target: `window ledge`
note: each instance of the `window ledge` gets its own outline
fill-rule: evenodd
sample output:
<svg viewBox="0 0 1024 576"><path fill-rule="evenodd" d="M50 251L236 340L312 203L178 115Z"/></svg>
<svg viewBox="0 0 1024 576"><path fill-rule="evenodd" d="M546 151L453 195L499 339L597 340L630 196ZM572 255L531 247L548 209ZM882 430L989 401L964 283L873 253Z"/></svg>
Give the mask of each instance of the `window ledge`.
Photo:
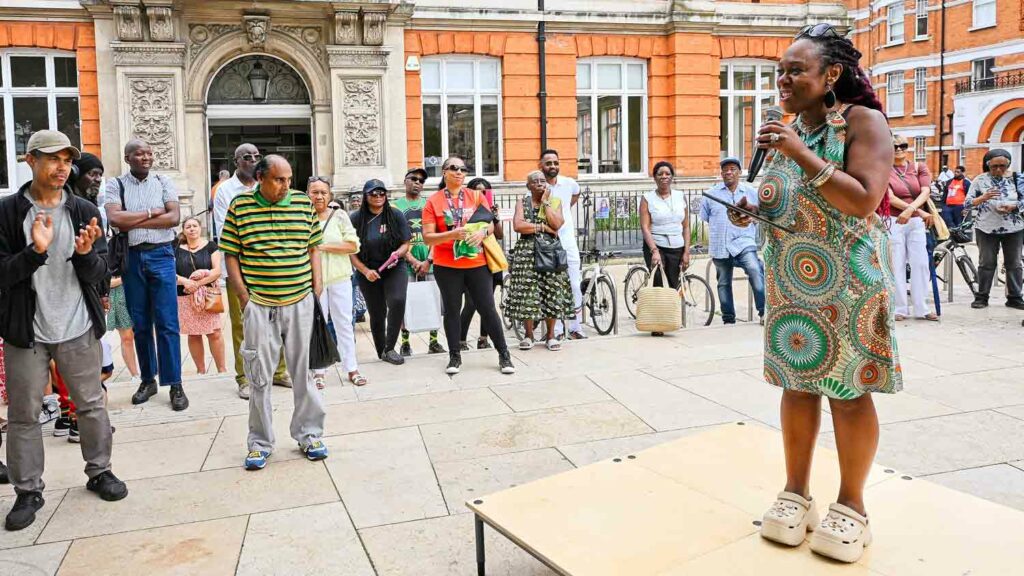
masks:
<svg viewBox="0 0 1024 576"><path fill-rule="evenodd" d="M971 32L978 31L997 27L997 23L994 23L971 27L966 31Z"/></svg>
<svg viewBox="0 0 1024 576"><path fill-rule="evenodd" d="M878 47L878 49L885 49L904 45L906 40L897 41L889 42L885 44Z"/></svg>
<svg viewBox="0 0 1024 576"><path fill-rule="evenodd" d="M928 114L927 110L917 110L913 112L912 116L917 117L923 116L927 116Z"/></svg>
<svg viewBox="0 0 1024 576"><path fill-rule="evenodd" d="M924 36L917 36L913 38L913 42L917 42L928 41L932 39L931 35L928 35Z"/></svg>
<svg viewBox="0 0 1024 576"><path fill-rule="evenodd" d="M891 119L896 118L902 118L906 115L905 114L904 112L894 113L888 113L887 111L887 117Z"/></svg>

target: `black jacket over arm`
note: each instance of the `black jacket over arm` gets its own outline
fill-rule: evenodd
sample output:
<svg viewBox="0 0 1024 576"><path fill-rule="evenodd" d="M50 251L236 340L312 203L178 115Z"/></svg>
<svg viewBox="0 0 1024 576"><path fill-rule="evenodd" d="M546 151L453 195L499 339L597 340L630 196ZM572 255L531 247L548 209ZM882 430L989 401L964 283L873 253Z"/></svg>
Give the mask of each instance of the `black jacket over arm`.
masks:
<svg viewBox="0 0 1024 576"><path fill-rule="evenodd" d="M31 187L31 181L21 187L16 193L0 199L0 335L8 344L27 349L34 344L34 322L37 300L32 284L32 274L47 261L49 254L36 254L24 233L24 222L31 208L31 202L23 195ZM92 251L84 255L74 252L71 261L84 296L94 335L98 340L106 332L105 317L100 297L103 286L109 286L110 275L105 257L107 246L102 236L95 241ZM79 197L66 188L65 193L66 198L65 207L69 212L75 231L82 230L93 218L101 222L99 209L88 201Z"/></svg>

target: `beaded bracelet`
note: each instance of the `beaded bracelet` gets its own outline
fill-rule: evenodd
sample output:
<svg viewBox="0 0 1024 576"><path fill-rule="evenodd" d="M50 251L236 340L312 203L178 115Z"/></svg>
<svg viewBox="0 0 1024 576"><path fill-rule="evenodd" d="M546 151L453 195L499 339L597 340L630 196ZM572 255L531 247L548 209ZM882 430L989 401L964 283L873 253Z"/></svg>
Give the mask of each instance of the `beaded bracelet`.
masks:
<svg viewBox="0 0 1024 576"><path fill-rule="evenodd" d="M818 189L822 186L833 176L836 169L834 164L827 163L815 177L809 180L805 179L805 184L814 189Z"/></svg>

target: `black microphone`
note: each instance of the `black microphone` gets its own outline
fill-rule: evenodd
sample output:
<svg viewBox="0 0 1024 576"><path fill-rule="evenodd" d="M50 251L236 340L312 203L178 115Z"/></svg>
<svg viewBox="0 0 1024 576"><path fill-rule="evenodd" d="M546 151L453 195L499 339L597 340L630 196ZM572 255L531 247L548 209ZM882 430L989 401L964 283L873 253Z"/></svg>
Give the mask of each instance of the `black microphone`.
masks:
<svg viewBox="0 0 1024 576"><path fill-rule="evenodd" d="M766 148L755 148L748 170L747 182L753 182L761 169L768 151ZM783 117L783 112L781 108L777 106L767 106L764 111L764 119L765 123L772 121L780 121ZM757 143L755 137L754 143L755 147Z"/></svg>

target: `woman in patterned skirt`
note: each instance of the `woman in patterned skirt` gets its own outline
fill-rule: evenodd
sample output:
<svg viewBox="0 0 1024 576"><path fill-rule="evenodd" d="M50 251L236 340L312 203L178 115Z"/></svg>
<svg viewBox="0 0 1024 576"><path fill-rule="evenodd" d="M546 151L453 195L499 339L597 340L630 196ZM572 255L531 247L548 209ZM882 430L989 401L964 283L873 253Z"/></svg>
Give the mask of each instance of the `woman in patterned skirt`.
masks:
<svg viewBox="0 0 1024 576"><path fill-rule="evenodd" d="M524 322L526 335L519 345L520 350L527 350L533 347L534 322L543 318L546 323L546 345L549 350L556 351L562 347L554 335L556 319L561 319L574 315L574 305L567 271L555 272L538 272L535 268L534 241L537 234L545 234L558 238L558 230L564 223L559 198L552 197L543 172L535 171L526 176L529 193L517 201L512 227L520 236L515 246L510 272L511 276L506 314L514 321Z"/></svg>
<svg viewBox="0 0 1024 576"><path fill-rule="evenodd" d="M224 340L222 336L220 312L208 312L204 307L208 291L214 291L220 296L219 282L222 272L222 256L216 244L203 238L199 221L193 216L183 222L180 244L175 251L178 298L178 314L181 333L188 336L189 351L199 374L206 374L205 353L203 343L203 336L207 337L210 349L219 374L226 373Z"/></svg>
<svg viewBox="0 0 1024 576"><path fill-rule="evenodd" d="M757 146L768 149L767 172L759 192L759 213L793 230L793 234L770 226L765 253L767 300L764 355L765 380L784 389L781 410L787 481L775 504L764 514L761 536L793 547L801 544L811 528L810 549L846 563L857 561L872 538L863 493L878 443L879 427L871 393L897 393L903 386L894 337L893 278L887 236L875 212L885 193L894 155L888 125L867 76L859 66L860 53L828 23L803 29L780 61L778 83L783 110L796 116L794 123L768 122L758 131ZM809 486L812 457L820 421L822 395L829 399L842 477L838 497L820 524Z"/></svg>

